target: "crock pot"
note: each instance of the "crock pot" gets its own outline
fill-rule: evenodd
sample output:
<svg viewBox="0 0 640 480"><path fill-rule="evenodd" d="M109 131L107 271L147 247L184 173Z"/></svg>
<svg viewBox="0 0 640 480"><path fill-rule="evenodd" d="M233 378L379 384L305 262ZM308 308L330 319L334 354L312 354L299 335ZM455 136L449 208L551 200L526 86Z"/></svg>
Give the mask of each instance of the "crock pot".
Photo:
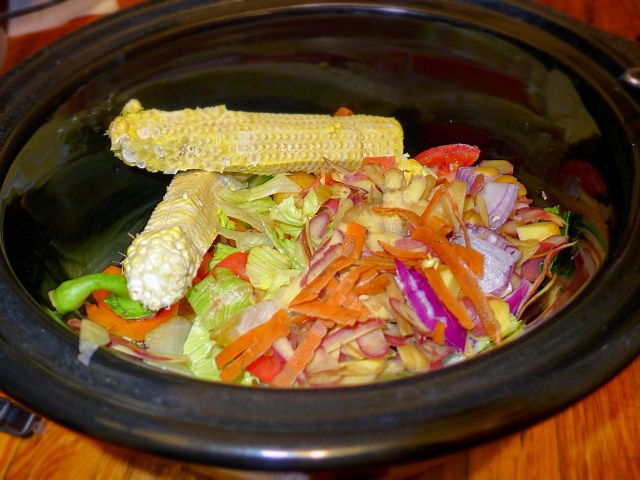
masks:
<svg viewBox="0 0 640 480"><path fill-rule="evenodd" d="M257 470L314 470L351 468L409 461L447 453L520 429L556 412L595 389L633 359L640 350L639 139L640 92L634 85L633 67L640 65L640 49L630 42L599 32L527 1L364 0L319 2L278 0L234 1L151 1L105 18L60 40L9 72L0 83L0 177L2 181L2 255L0 259L0 386L11 395L39 413L76 430L117 444L191 462ZM407 152L414 154L429 145L457 142L474 143L493 158L510 158L533 183L529 193L540 201L567 159L580 156L599 169L609 187L603 202L611 215L608 255L600 267L568 300L557 300L523 337L475 359L416 377L364 386L312 390L251 388L207 383L161 372L107 351L98 351L87 367L78 361L78 337L48 314L46 292L62 279L95 270L125 248L131 233L138 232L169 181L169 176L132 170L112 157L104 130L126 100L135 96L145 105L168 109L224 104L238 110L329 113L344 104L358 112L395 116L405 127Z"/></svg>

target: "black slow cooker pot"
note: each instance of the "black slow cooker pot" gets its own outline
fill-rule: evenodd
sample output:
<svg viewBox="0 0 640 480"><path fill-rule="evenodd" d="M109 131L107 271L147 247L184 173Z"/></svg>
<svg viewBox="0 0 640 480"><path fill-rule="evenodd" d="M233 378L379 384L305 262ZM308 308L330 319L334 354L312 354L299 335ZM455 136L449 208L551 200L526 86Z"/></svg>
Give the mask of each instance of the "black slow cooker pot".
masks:
<svg viewBox="0 0 640 480"><path fill-rule="evenodd" d="M448 452L519 429L561 409L605 382L640 352L639 191L640 92L634 85L633 67L640 65L640 49L630 42L611 37L527 1L307 1L271 0L240 1L153 1L103 19L51 45L7 74L0 85L0 173L2 180L2 254L0 261L0 386L10 394L43 415L79 431L122 445L192 462L264 470L345 468L413 460ZM98 269L127 247L128 233L139 231L170 177L130 169L113 158L103 131L128 98L133 96L146 105L167 109L223 104L238 110L329 113L344 104L358 112L394 116L402 122L410 155L432 145L457 142L477 144L488 158L510 158L529 182L530 195L542 202L557 180L564 161L579 157L599 169L609 188L599 203L609 216L610 238L606 260L574 290L542 308L530 331L516 341L466 362L412 378L365 386L313 390L273 390L206 383L160 372L107 351L98 351L87 367L77 360L78 340L70 330L47 314L46 292L63 279Z"/></svg>

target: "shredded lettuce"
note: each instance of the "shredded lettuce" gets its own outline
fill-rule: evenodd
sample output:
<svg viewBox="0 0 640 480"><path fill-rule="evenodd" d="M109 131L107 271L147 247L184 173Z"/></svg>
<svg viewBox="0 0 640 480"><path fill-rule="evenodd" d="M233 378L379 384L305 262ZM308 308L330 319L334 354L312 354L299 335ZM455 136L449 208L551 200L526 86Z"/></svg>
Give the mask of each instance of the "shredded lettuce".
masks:
<svg viewBox="0 0 640 480"><path fill-rule="evenodd" d="M183 352L189 359L188 366L195 376L205 379L215 381L220 381L220 373L214 361L214 356L223 349L217 345L215 341L211 340L209 331L200 317L196 317L190 330L183 348Z"/></svg>
<svg viewBox="0 0 640 480"><path fill-rule="evenodd" d="M223 200L239 203L240 202L251 202L262 198L269 197L276 193L295 193L301 190L299 186L285 174L278 174L267 181L251 188L247 188L238 190L225 189L221 189L218 196Z"/></svg>
<svg viewBox="0 0 640 480"><path fill-rule="evenodd" d="M297 207L293 196L286 197L279 204L275 204L271 211L270 217L273 221L277 222L284 233L296 238L306 223L316 214L320 207L321 203L315 191L316 190L312 190L304 197L301 208Z"/></svg>
<svg viewBox="0 0 640 480"><path fill-rule="evenodd" d="M218 329L232 316L252 303L253 289L249 283L239 278L228 269L219 267L213 274L208 275L188 292L187 298L194 311L206 329L210 331Z"/></svg>
<svg viewBox="0 0 640 480"><path fill-rule="evenodd" d="M265 233L248 231L244 232L232 230L221 230L219 233L220 236L229 240L233 240L236 244L237 248L242 251L247 251L254 247L261 246L259 245L274 246L269 236Z"/></svg>
<svg viewBox="0 0 640 480"><path fill-rule="evenodd" d="M300 270L293 268L287 256L275 249L265 246L258 246L249 250L246 269L246 274L252 285L259 289L267 291L266 297L271 298L276 294L281 287L289 285L292 279L300 274Z"/></svg>

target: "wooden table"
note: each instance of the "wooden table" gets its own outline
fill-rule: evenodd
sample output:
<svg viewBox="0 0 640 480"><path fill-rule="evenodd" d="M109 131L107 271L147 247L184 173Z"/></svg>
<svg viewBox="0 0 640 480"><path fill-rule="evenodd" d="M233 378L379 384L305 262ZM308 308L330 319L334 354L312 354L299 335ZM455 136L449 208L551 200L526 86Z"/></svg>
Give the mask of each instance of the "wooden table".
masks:
<svg viewBox="0 0 640 480"><path fill-rule="evenodd" d="M578 403L549 419L520 432L447 457L399 468L385 478L405 476L424 479L468 480L533 480L640 479L640 357L608 383ZM78 434L47 420L43 432L28 439L21 439L0 433L0 477L8 479L161 479L248 478L235 473L188 465L132 451ZM542 0L543 3L600 28L634 40L640 35L640 0ZM9 61L14 62L47 42L54 33L48 32L22 43L18 53L10 52ZM137 3L142 0L120 0L120 6ZM262 474L249 478L265 478Z"/></svg>

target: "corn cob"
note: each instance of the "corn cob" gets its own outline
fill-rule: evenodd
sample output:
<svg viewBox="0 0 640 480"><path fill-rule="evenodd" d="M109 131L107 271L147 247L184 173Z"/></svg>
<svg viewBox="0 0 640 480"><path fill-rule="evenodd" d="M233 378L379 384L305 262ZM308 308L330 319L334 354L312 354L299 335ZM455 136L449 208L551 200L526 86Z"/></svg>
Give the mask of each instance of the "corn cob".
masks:
<svg viewBox="0 0 640 480"><path fill-rule="evenodd" d="M317 172L325 166L323 156L346 168L358 168L364 156L400 156L403 152L403 134L401 126L395 119L365 115L342 116L293 114L253 113L227 110L225 106L167 111L153 109L145 110L135 98L126 104L121 115L112 122L108 131L115 155L129 165L170 174L185 170L196 169L218 172L228 171L263 174L272 174L298 171Z"/></svg>
<svg viewBox="0 0 640 480"><path fill-rule="evenodd" d="M127 250L123 265L130 297L139 301L148 309L155 310L169 306L184 296L189 288L204 254L213 242L221 225L216 212L217 204L216 189L223 184L220 174L203 171L193 170L176 174L169 186L165 195L152 213L143 231L135 237Z"/></svg>

